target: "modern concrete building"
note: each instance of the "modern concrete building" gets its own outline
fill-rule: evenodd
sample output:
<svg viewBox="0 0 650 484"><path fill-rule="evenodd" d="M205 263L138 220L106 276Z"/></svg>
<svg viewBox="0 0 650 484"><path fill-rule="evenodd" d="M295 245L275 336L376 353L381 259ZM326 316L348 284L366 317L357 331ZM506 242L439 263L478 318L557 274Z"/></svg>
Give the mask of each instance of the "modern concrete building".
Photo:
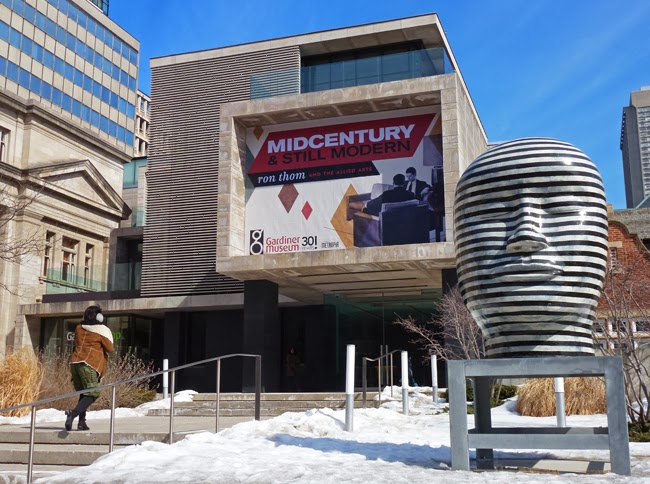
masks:
<svg viewBox="0 0 650 484"><path fill-rule="evenodd" d="M1 0L0 5L0 129L1 143L0 176L3 216L0 240L3 248L18 241L29 244L30 250L13 257L4 250L0 260L0 355L8 347L40 343L40 320L34 332L26 326L21 304L39 304L45 294L96 291L106 285L110 234L131 211L121 197L124 164L132 158L139 43L110 19L95 3L84 0Z"/></svg>
<svg viewBox="0 0 650 484"><path fill-rule="evenodd" d="M135 131L134 154L135 157L146 157L148 153L149 141L151 99L148 95L138 89L138 96L136 106L136 120Z"/></svg>
<svg viewBox="0 0 650 484"><path fill-rule="evenodd" d="M650 195L650 86L646 86L631 93L629 106L623 108L620 149L622 150L627 208L635 208Z"/></svg>
<svg viewBox="0 0 650 484"><path fill-rule="evenodd" d="M263 382L267 391L289 389L284 357L293 346L302 358L298 386L305 391L341 388L346 344L357 344L357 355L378 356L381 347L412 349L409 336L393 323L398 314L427 321L446 287L455 283L452 207L456 182L467 165L487 148L486 136L438 16L432 14L152 59L151 150L131 176L135 198L146 192L146 221L143 227L122 227L111 236L124 241L131 230L131 249L111 247L111 274L123 262L140 274L136 284L118 285L103 293L45 296L42 303L23 305L20 326L25 342L57 347L90 300L102 305L124 348L158 361L168 357L171 366L233 352L260 353L263 357ZM178 386L213 391L214 367L183 371ZM225 388L241 387L242 366L227 371L221 379ZM416 378L429 373L415 356ZM58 342L47 336L58 327ZM253 376L244 368L245 379Z"/></svg>

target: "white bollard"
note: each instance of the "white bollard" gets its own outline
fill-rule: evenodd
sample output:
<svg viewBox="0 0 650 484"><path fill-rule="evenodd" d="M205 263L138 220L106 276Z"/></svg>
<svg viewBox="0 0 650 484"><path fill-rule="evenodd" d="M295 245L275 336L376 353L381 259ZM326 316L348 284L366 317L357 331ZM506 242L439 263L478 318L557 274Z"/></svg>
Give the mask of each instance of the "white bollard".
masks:
<svg viewBox="0 0 650 484"><path fill-rule="evenodd" d="M402 386L403 412L404 415L409 415L408 392L409 385L408 376L408 355L407 351L401 351L401 364Z"/></svg>
<svg viewBox="0 0 650 484"><path fill-rule="evenodd" d="M431 365L432 387L432 397L434 403L438 403L438 383L437 360L437 355L431 355Z"/></svg>
<svg viewBox="0 0 650 484"><path fill-rule="evenodd" d="M554 380L555 393L556 401L556 407L557 427L566 427L566 417L565 402L564 381L564 377L555 377Z"/></svg>
<svg viewBox="0 0 650 484"><path fill-rule="evenodd" d="M347 345L346 364L346 401L345 424L345 430L350 432L353 431L353 421L354 399L354 387L355 365L355 345Z"/></svg>
<svg viewBox="0 0 650 484"><path fill-rule="evenodd" d="M165 371L168 370L168 359L163 359L163 366L162 368L165 373L163 373L162 383L163 389L163 399L169 398L168 397L168 379L169 373Z"/></svg>

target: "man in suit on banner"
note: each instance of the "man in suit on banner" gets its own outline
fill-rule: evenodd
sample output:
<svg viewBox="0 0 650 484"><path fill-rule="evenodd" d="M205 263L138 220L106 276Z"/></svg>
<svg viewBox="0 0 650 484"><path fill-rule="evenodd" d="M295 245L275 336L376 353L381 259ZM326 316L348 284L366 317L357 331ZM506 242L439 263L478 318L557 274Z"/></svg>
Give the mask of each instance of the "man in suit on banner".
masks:
<svg viewBox="0 0 650 484"><path fill-rule="evenodd" d="M373 215L379 215L382 209L382 204L400 202L414 199L415 195L405 189L406 180L404 174L396 174L393 178L394 187L391 189L384 192L376 198L368 201L363 209L363 212Z"/></svg>
<svg viewBox="0 0 650 484"><path fill-rule="evenodd" d="M429 184L422 180L417 180L417 172L414 167L410 167L406 169L406 182L407 180L406 190L413 193L414 197L421 201L427 197L430 192L431 188Z"/></svg>

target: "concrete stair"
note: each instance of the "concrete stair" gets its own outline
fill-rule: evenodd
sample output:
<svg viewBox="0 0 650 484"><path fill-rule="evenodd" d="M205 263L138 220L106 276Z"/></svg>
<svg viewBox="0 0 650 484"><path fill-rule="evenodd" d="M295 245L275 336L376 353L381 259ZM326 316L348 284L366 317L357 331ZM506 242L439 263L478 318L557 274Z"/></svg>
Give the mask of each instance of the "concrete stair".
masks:
<svg viewBox="0 0 650 484"><path fill-rule="evenodd" d="M280 415L286 412L302 412L316 408L322 408L341 409L345 408L345 393L337 392L319 392L315 393L261 393L261 401L260 416L269 418ZM254 417L255 393L225 393L220 395L220 416L245 417ZM175 403L175 416L191 416L202 417L215 416L216 406L216 393L211 393L195 394L192 402L183 402ZM169 409L155 409L148 412L149 416L169 416ZM377 392L367 392L367 407L372 409L375 405L374 398ZM363 408L362 395L358 392L355 396L355 408Z"/></svg>

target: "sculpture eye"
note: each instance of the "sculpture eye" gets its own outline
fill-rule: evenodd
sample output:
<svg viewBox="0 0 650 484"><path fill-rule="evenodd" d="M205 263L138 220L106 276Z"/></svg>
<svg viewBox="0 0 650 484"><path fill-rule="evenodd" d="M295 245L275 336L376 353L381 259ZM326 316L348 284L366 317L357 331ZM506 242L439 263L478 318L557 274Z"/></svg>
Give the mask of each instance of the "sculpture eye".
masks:
<svg viewBox="0 0 650 484"><path fill-rule="evenodd" d="M511 209L503 204L499 203L492 204L488 204L477 207L475 213L468 212L468 214L474 221L479 222L485 220L498 220L503 218L507 216L511 213Z"/></svg>

